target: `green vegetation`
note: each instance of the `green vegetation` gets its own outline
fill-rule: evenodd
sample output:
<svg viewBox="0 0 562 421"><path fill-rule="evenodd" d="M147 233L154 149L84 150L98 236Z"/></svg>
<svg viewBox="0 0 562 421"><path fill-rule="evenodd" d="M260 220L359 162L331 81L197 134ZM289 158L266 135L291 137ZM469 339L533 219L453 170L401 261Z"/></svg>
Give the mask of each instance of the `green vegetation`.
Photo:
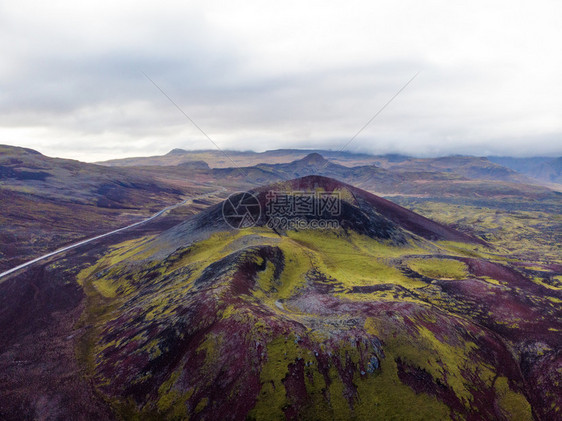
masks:
<svg viewBox="0 0 562 421"><path fill-rule="evenodd" d="M465 279L468 275L468 271L465 263L451 259L430 258L426 259L410 259L406 262L409 268L422 275L430 278L439 279L458 279L456 280Z"/></svg>
<svg viewBox="0 0 562 421"><path fill-rule="evenodd" d="M517 259L535 262L544 262L548 261L562 263L562 215L558 212L547 212L497 209L465 205L456 205L440 202L427 202L415 202L408 206L414 211L436 221L454 226L467 232L479 235L493 247L496 258L504 259L507 255ZM477 251L483 251L479 246Z"/></svg>
<svg viewBox="0 0 562 421"><path fill-rule="evenodd" d="M181 325L173 338L200 332L190 345L195 350L190 358L198 358L196 369L181 362L159 383L143 408L133 408L126 397L115 404L135 416L181 418L196 415L204 417L213 407L213 401L201 392L220 376L222 367L230 367L228 330L215 331L217 324L248 327L244 337L249 350L262 343L264 350L241 375L257 372L260 387L255 406L247 416L251 419L284 419L288 411L295 410L303 418L342 419L461 419L474 410L475 395L484 389L502 412L512 417L528 419L531 409L525 397L484 356L477 343L485 333L466 320L483 316L468 304L451 299L439 289L439 280L466 280L473 277L459 256L502 260L499 253L484 246L451 242L433 242L417 239L401 247L343 230L290 231L281 236L261 227L244 230L218 233L162 258L154 258L158 243L148 237L117 244L94 265L80 272L79 279L89 297L83 323L94 326L84 337L79 349L101 394L112 381L106 373L118 372L120 359L131 354L145 359L147 364L171 352L169 342L150 332ZM376 370L364 372L365 352L349 338L380 338L383 352ZM366 317L360 312L340 313L336 306L359 306L363 304L390 306L377 316ZM560 281L541 265L529 264L520 269L542 274L533 281L539 283ZM206 316L199 314L180 325L185 309L197 304L203 299ZM305 298L313 288L325 288L326 303L312 304ZM132 384L144 385L155 381L154 373L146 371L128 380ZM445 389L464 409L454 412L436 391ZM291 385L297 365L305 374L297 397ZM409 382L405 369L424 381L423 393ZM505 316L495 323L516 329L518 319ZM479 276L491 288L509 286L488 276ZM202 287L197 281L208 275L211 263L216 269ZM433 284L421 280L417 274L436 280ZM248 288L233 289L234 279ZM302 329L297 337L287 326ZM264 247L276 253L262 254ZM117 339L109 338L118 331Z"/></svg>
<svg viewBox="0 0 562 421"><path fill-rule="evenodd" d="M534 420L529 403L524 396L511 390L509 386L509 380L505 377L498 377L495 382L496 393L499 395L499 400L501 407L508 415L508 419L527 420Z"/></svg>
<svg viewBox="0 0 562 421"><path fill-rule="evenodd" d="M401 256L424 254L428 251L415 246L407 247L397 247L378 242L367 237L354 234L348 235L340 231L309 230L298 232L289 232L288 236L305 252L310 255L312 265L321 272L336 280L349 292L353 286L363 286L390 283L409 288L423 287L424 283L406 277L396 268L386 263L388 259Z"/></svg>
<svg viewBox="0 0 562 421"><path fill-rule="evenodd" d="M397 374L396 362L391 358L382 359L380 368L375 374L361 375L357 365L360 359L359 350L348 343L338 343L338 354L330 353L331 364L326 378L319 371L319 361L313 352L300 346L293 335L286 337L278 337L269 343L267 349L268 361L261 370L260 378L263 386L254 409L250 412L249 416L258 420L271 419L285 419L284 410L295 403L287 393L284 381L290 376L289 367L303 360L306 397L301 415L305 419L396 419L405 420L448 419L449 409L433 396L423 393L416 393L409 387L401 382ZM347 365L350 360L355 366L353 383L357 388L355 396L349 400L348 386L344 382L337 367Z"/></svg>

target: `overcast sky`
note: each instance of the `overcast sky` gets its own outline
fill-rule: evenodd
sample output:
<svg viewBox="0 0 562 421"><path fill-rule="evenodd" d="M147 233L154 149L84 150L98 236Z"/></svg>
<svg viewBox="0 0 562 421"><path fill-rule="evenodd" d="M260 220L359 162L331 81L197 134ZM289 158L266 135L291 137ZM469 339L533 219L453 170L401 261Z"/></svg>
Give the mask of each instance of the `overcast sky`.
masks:
<svg viewBox="0 0 562 421"><path fill-rule="evenodd" d="M5 1L0 2L0 143L31 147L49 155L92 161L120 157L164 154L173 148L208 149L215 147L142 73L146 74L223 149L262 150L290 147L340 149L417 71L420 75L348 146L348 151L378 153L398 152L422 156L452 154L533 156L562 154L562 1L397 1L348 0L344 1L158 1Z"/></svg>

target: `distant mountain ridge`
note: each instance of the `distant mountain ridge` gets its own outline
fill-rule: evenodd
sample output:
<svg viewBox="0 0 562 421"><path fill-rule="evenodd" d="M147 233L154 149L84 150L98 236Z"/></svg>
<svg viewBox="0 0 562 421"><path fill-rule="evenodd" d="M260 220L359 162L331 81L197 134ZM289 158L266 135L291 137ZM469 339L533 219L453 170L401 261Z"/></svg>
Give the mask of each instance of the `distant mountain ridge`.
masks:
<svg viewBox="0 0 562 421"><path fill-rule="evenodd" d="M401 171L434 171L458 174L471 179L496 180L531 184L535 183L562 183L562 158L510 158L466 156L456 155L433 158L419 158L398 154L374 155L342 151L286 149L272 150L263 152L243 151L225 151L209 150L191 151L180 149L174 149L167 154L159 156L118 159L101 162L98 164L109 166L171 166L193 161L204 161L212 168L246 167L289 163L303 158L310 154L317 154L333 163L349 167L374 166Z"/></svg>
<svg viewBox="0 0 562 421"><path fill-rule="evenodd" d="M327 159L315 151L291 162L270 163L247 166L220 168L207 168L201 164L191 166L187 163L167 167L161 166L143 167L151 171L158 169L161 173L174 172L178 178L182 174L200 182L216 182L248 187L312 175L331 177L377 194L388 195L403 195L423 197L451 197L484 198L498 200L512 197L542 199L556 199L557 195L550 188L531 184L529 179L511 170L489 162L484 158L456 157L437 159L430 162L415 160L398 160L394 159L394 163L380 162L349 166L343 165L337 160Z"/></svg>
<svg viewBox="0 0 562 421"><path fill-rule="evenodd" d="M562 157L558 157L554 158L550 157L520 158L491 156L487 158L493 162L504 166L535 179L551 183L562 184Z"/></svg>

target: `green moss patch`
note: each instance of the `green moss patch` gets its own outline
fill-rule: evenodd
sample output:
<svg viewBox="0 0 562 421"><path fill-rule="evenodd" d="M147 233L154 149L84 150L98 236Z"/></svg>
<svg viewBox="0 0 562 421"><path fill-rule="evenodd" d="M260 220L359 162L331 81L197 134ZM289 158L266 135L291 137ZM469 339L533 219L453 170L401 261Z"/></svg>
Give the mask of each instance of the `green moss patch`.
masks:
<svg viewBox="0 0 562 421"><path fill-rule="evenodd" d="M435 279L466 279L468 275L468 270L466 264L460 261L451 259L431 258L425 259L412 259L408 260L407 265L409 268L424 276Z"/></svg>

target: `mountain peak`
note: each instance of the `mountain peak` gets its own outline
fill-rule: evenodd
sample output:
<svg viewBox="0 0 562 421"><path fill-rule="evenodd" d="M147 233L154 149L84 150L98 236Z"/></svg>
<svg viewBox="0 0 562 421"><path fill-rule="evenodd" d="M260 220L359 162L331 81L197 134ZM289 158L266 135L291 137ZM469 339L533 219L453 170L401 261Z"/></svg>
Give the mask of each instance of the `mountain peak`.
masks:
<svg viewBox="0 0 562 421"><path fill-rule="evenodd" d="M309 154L300 160L304 163L306 164L318 166L316 165L322 165L329 162L323 156L318 153L314 152Z"/></svg>
<svg viewBox="0 0 562 421"><path fill-rule="evenodd" d="M239 216L238 211L232 211L229 204L240 204L251 197L255 207L248 211L255 212L255 226L268 226L272 215L268 211L272 193L279 192L281 196L288 196L291 192L308 193L322 191L326 193L333 193L338 208L335 214L315 212L319 198L315 196L311 197L312 207L310 213L300 214L298 218L291 214L285 215L287 219L316 220L337 220L339 226L348 232L354 232L381 240L391 240L397 245L405 244L411 234L432 241L452 241L485 244L481 239L475 238L422 216L385 199L330 177L315 175L307 176L263 186L252 191L233 195L225 202L203 211L193 219L188 220L167 232L166 242L183 241L188 237L198 237L200 233L207 233L211 231L229 230L229 226L233 227L225 218L225 211L235 219Z"/></svg>
<svg viewBox="0 0 562 421"><path fill-rule="evenodd" d="M174 148L176 149L173 149L165 155L168 155L166 156L177 155L183 155L187 153L188 153L188 151L178 148Z"/></svg>

